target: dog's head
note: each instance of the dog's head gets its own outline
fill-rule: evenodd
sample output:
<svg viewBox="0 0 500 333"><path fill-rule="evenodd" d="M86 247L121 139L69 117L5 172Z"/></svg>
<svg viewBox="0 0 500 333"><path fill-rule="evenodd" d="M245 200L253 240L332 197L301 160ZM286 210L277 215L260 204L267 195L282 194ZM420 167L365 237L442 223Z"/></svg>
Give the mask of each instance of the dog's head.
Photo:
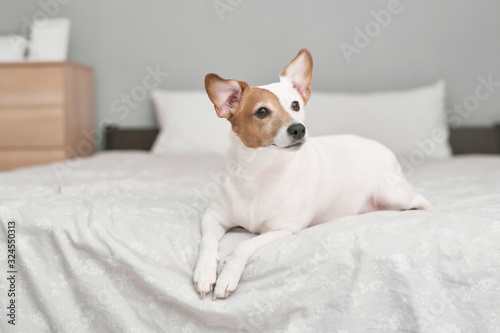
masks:
<svg viewBox="0 0 500 333"><path fill-rule="evenodd" d="M215 74L207 74L205 78L205 88L210 99L213 103L218 116L229 120L232 125L232 129L245 145L250 148L265 147L275 147L292 150L300 148L307 138L306 128L303 124L304 116L304 107L311 95L312 57L308 49L302 49L297 55L285 68L280 76L280 82L258 87L250 87L246 82L235 80L226 80Z"/></svg>

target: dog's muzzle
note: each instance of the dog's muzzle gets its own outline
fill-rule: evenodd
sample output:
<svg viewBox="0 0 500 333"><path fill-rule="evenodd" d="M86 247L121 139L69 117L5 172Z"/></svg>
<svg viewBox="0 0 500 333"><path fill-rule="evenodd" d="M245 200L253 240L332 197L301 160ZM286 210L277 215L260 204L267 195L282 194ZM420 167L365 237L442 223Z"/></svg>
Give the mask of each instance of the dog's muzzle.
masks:
<svg viewBox="0 0 500 333"><path fill-rule="evenodd" d="M275 146L282 149L291 150L298 150L306 141L306 127L300 123L296 122L291 124L287 127L282 127L278 133L278 134L270 144L271 146Z"/></svg>

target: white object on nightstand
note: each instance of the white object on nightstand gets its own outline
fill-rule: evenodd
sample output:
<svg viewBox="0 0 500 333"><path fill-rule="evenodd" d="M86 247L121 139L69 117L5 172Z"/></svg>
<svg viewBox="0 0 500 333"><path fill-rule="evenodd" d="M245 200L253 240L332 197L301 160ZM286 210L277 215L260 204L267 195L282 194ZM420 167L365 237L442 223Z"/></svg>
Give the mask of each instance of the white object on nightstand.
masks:
<svg viewBox="0 0 500 333"><path fill-rule="evenodd" d="M31 34L30 47L28 59L34 61L63 61L67 59L67 53L69 37L70 20L66 18L54 18L56 19L37 20L33 21L31 28Z"/></svg>
<svg viewBox="0 0 500 333"><path fill-rule="evenodd" d="M5 35L0 37L0 62L16 62L23 61L25 56L26 48L28 43L27 39L20 35Z"/></svg>

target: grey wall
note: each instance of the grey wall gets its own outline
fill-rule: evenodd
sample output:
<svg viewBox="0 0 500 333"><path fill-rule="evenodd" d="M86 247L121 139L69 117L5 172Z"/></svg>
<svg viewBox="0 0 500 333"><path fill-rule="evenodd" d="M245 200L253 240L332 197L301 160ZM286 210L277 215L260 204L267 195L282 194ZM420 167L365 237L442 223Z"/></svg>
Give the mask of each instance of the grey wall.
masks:
<svg viewBox="0 0 500 333"><path fill-rule="evenodd" d="M202 89L204 75L209 72L215 72L225 77L245 80L252 85L264 84L275 81L285 64L292 59L300 48L307 47L312 52L315 64L312 90L363 92L386 89L408 88L433 82L440 78L447 79L448 106L463 102L475 94L479 76L486 78L491 74L494 81L500 81L500 2L496 0L401 0L388 25L374 32L369 45L360 49L349 64L340 47L343 42L355 46L355 27L364 30L366 25L376 30L377 25L371 11L388 10L397 0L381 0L359 1L348 0L326 1L203 0L183 1L161 0L134 1L130 0L23 0L2 0L0 7L0 33L18 33L32 17L46 11L55 16L68 17L72 20L69 60L93 66L96 74L97 112L97 124L106 117L123 126L154 126L156 122L149 97L139 101L126 117L120 97L134 91L139 94L148 66L170 73L159 87L174 89ZM461 117L465 125L486 125L500 121L500 87L494 87L495 91L474 110ZM223 3L233 9L224 12L221 19L214 5ZM48 8L42 3L52 3Z"/></svg>

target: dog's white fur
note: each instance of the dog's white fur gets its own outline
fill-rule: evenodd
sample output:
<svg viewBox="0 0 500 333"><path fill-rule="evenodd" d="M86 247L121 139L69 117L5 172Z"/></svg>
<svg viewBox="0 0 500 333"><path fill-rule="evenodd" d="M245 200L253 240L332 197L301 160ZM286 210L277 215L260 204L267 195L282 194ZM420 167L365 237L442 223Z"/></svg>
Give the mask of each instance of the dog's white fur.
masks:
<svg viewBox="0 0 500 333"><path fill-rule="evenodd" d="M287 68L292 68L293 75L280 76L280 82L258 87L267 90L277 96L283 109L290 114L291 121L281 127L267 147L249 148L242 141L237 133L232 134L232 143L227 155L227 161L237 161L238 168L220 187L206 212L201 224L202 236L199 255L193 277L196 289L202 298L214 288L212 299L225 298L236 289L247 261L257 249L268 243L290 235L304 228L344 216L365 213L377 210L431 209L431 205L424 197L416 193L404 177L394 154L386 147L375 141L351 135L342 135L312 138L304 137L305 143L299 148L285 148L297 141L286 131L291 124L302 123L304 119L304 91L297 88L298 84L304 87L308 82L294 82L307 64L301 58L301 53L309 51L303 49ZM259 235L238 245L225 264L218 278L216 274L219 261L218 252L219 241L226 232L237 225ZM290 106L293 101L298 101L301 107L299 112L291 110ZM223 95L220 100L224 101L228 92L216 86ZM216 108L220 107L217 101L218 96L211 96ZM214 92L207 88L209 95ZM228 85L235 83L226 80Z"/></svg>

